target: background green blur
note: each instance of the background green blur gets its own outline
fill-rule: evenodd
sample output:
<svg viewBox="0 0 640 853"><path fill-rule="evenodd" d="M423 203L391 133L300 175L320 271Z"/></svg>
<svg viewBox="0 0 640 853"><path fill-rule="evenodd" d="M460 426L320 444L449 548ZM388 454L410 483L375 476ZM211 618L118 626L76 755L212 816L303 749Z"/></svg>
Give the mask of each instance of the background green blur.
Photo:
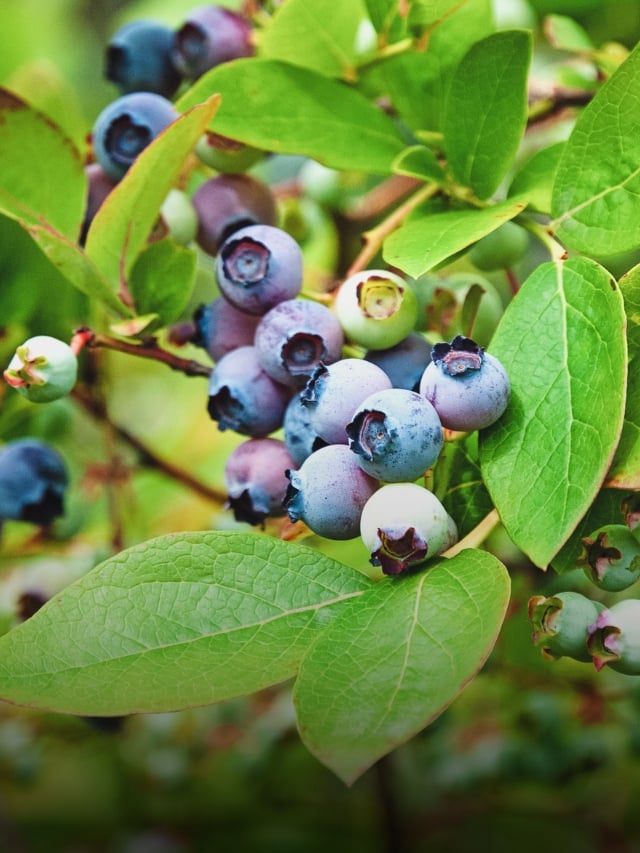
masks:
<svg viewBox="0 0 640 853"><path fill-rule="evenodd" d="M530 594L555 592L555 579L535 571L498 530L489 544L513 572L514 601L502 636L483 673L436 723L375 767L349 790L304 750L297 737L289 685L218 706L172 714L131 717L111 724L0 705L0 852L103 853L185 853L192 851L366 851L370 853L562 850L600 853L640 851L640 686L636 679L563 660L550 665L531 645L525 607ZM56 528L54 540L43 543L33 531L8 523L0 543L0 621L4 631L15 622L16 601L23 592L54 593L100 560L116 542L127 546L162 533L233 525L220 507L141 460L111 425L142 439L161 458L173 462L214 488L221 488L224 459L239 438L218 432L206 414L204 380L171 373L164 367L109 353L94 365L107 378L109 422L83 412L72 399L36 408L13 396L0 400L0 440L31 434L52 441L67 456L73 474L68 513ZM53 117L82 148L97 113L119 93L102 77L102 56L108 36L125 20L149 16L176 26L194 4L188 0L1 0L0 82ZM68 339L71 328L87 321L88 305L43 262L27 288L21 276L20 254L33 251L23 234L5 224L0 233L0 355L4 360L27 334L48 333ZM550 11L576 16L597 44L615 39L631 48L640 37L640 3L627 0L538 0L529 4L539 17ZM324 545L324 549L356 567L365 560L359 544ZM202 269L196 296L204 300L213 293L210 270ZM498 4L502 13L517 12L523 4L510 0Z"/></svg>

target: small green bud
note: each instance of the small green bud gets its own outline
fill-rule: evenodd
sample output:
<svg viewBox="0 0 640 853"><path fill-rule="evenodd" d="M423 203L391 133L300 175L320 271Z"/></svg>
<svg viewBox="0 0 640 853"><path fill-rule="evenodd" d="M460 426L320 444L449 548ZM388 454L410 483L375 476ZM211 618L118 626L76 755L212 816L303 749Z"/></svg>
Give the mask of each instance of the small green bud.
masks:
<svg viewBox="0 0 640 853"><path fill-rule="evenodd" d="M32 402L41 403L53 401L67 395L74 387L77 377L77 358L72 348L61 340L50 336L40 335L29 339L17 349L3 375L6 382Z"/></svg>

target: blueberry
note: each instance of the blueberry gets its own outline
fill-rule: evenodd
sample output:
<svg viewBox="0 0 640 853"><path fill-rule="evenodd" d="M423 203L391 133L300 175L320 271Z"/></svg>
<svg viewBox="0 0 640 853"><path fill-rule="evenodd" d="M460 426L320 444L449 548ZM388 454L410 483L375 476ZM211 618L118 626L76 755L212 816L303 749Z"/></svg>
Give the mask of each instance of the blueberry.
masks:
<svg viewBox="0 0 640 853"><path fill-rule="evenodd" d="M99 163L90 163L85 168L85 172L87 179L88 187L88 191L83 222L79 239L79 245L84 246L89 228L96 214L109 194L116 185L117 181L110 177L105 171Z"/></svg>
<svg viewBox="0 0 640 853"><path fill-rule="evenodd" d="M417 319L417 302L413 289L399 276L386 270L365 270L352 275L343 282L337 292L334 307L338 318L347 336L355 343L370 349L386 349L400 342L413 329Z"/></svg>
<svg viewBox="0 0 640 853"><path fill-rule="evenodd" d="M242 346L223 356L214 368L210 376L208 411L212 419L217 421L219 430L230 429L238 433L255 437L265 437L282 425L284 413L291 397L290 389L276 382L261 368L254 346Z"/></svg>
<svg viewBox="0 0 640 853"><path fill-rule="evenodd" d="M364 472L358 464L355 457L345 445L330 444L317 450L306 459L297 471L290 470L286 473L290 481L285 500L285 505L291 521L302 520L315 533L330 539L343 540L358 537L360 518L364 505L378 487L378 482Z"/></svg>
<svg viewBox="0 0 640 853"><path fill-rule="evenodd" d="M384 574L397 575L409 569L423 565L427 560L442 553L457 541L457 532L455 524L435 495L423 487L413 483L392 483L382 486L367 502L362 513L360 529L363 542L371 554L370 562L375 566L380 566Z"/></svg>
<svg viewBox="0 0 640 853"><path fill-rule="evenodd" d="M300 465L312 452L328 444L316 434L311 424L311 413L308 407L302 402L300 394L295 394L289 403L285 412L283 423L284 441L296 465Z"/></svg>
<svg viewBox="0 0 640 853"><path fill-rule="evenodd" d="M65 493L68 483L68 472L63 459L53 448L41 441L29 438L10 442L0 450L0 519L9 519L23 521L45 526L50 524L57 517L63 514Z"/></svg>
<svg viewBox="0 0 640 853"><path fill-rule="evenodd" d="M219 172L236 175L245 171L265 157L265 151L211 132L205 132L195 145L195 153L203 163Z"/></svg>
<svg viewBox="0 0 640 853"><path fill-rule="evenodd" d="M444 427L451 430L468 431L485 428L496 421L506 409L510 392L510 385L506 371L498 359L487 353L472 340L462 336L456 336L450 344L445 343L437 344L432 348L432 361L425 370L420 383L420 393L430 401L436 410Z"/></svg>
<svg viewBox="0 0 640 853"><path fill-rule="evenodd" d="M217 362L226 354L239 347L253 344L255 333L260 317L242 312L236 308L221 295L206 305L201 305L196 311L194 317L196 328L196 334L193 343L206 349L213 361Z"/></svg>
<svg viewBox="0 0 640 853"><path fill-rule="evenodd" d="M624 599L601 611L593 624L588 627L587 648L597 670L607 665L612 669L630 675L640 675L640 599Z"/></svg>
<svg viewBox="0 0 640 853"><path fill-rule="evenodd" d="M320 363L331 364L340 358L344 341L341 327L332 311L323 304L301 299L290 299L277 304L262 317L257 327L254 343L260 360L267 373L279 382L297 387L303 386Z"/></svg>
<svg viewBox="0 0 640 853"><path fill-rule="evenodd" d="M162 131L179 116L175 108L169 100L160 95L149 92L136 92L122 96L109 104L98 116L93 126L92 137L95 156L107 175L117 181L122 178L144 148Z"/></svg>
<svg viewBox="0 0 640 853"><path fill-rule="evenodd" d="M217 279L222 295L238 308L251 314L262 315L281 301L296 297L301 289L303 272L302 253L298 244L286 231L270 225L251 225L234 232L221 247L216 260Z"/></svg>
<svg viewBox="0 0 640 853"><path fill-rule="evenodd" d="M418 390L420 379L431 359L431 346L422 335L416 332L412 332L391 348L376 350L369 350L365 355L365 359L377 365L387 373L394 387L412 390Z"/></svg>
<svg viewBox="0 0 640 853"><path fill-rule="evenodd" d="M354 358L346 358L329 365L319 365L312 374L301 394L301 399L311 412L310 421L315 432L329 444L348 444L346 428L358 406L371 394L391 387L391 381L383 370L370 362Z"/></svg>
<svg viewBox="0 0 640 853"><path fill-rule="evenodd" d="M199 77L208 70L220 64L234 59L253 55L254 51L251 39L252 33L252 24L246 17L229 9L208 4L192 10L183 24L175 33L172 52L173 62L186 78L193 80Z"/></svg>
<svg viewBox="0 0 640 853"><path fill-rule="evenodd" d="M268 185L250 176L242 174L225 175L214 176L201 184L192 197L198 220L197 243L206 252L215 256L218 252L221 245L235 232L250 225L275 225L277 218L275 200Z"/></svg>
<svg viewBox="0 0 640 853"><path fill-rule="evenodd" d="M362 468L373 477L386 482L414 481L434 464L442 448L443 434L441 423L433 406L421 395L410 390L392 388L375 393L364 400L355 412L351 421L346 428L350 449L355 453Z"/></svg>
<svg viewBox="0 0 640 853"><path fill-rule="evenodd" d="M600 588L609 591L621 591L632 585L640 576L640 543L626 524L610 524L602 527L581 540L583 550L576 564L583 568L588 578Z"/></svg>
<svg viewBox="0 0 640 853"><path fill-rule="evenodd" d="M77 377L77 358L72 348L61 340L47 335L39 335L29 339L17 349L4 373L5 381L31 402L42 403L53 401L67 395L74 387Z"/></svg>
<svg viewBox="0 0 640 853"><path fill-rule="evenodd" d="M136 20L121 27L111 38L107 46L105 74L106 78L118 86L123 94L141 91L153 92L170 99L180 85L181 76L174 64L171 55L174 37L173 30L158 22L150 20Z"/></svg>
<svg viewBox="0 0 640 853"><path fill-rule="evenodd" d="M235 519L254 525L262 524L267 517L283 516L287 513L283 504L289 483L285 471L296 469L296 464L283 441L273 438L251 438L236 447L227 459L224 475L228 499L228 505L233 511Z"/></svg>
<svg viewBox="0 0 640 853"><path fill-rule="evenodd" d="M535 645L540 646L543 656L549 659L555 659L565 656L584 662L589 662L591 657L587 649L587 628L596 621L604 606L576 592L566 591L550 597L534 596L528 602L528 616L533 628L532 640Z"/></svg>
<svg viewBox="0 0 640 853"><path fill-rule="evenodd" d="M198 225L197 215L193 203L187 193L174 187L169 192L160 209L160 216L163 229L173 240L182 245L187 245L195 239Z"/></svg>

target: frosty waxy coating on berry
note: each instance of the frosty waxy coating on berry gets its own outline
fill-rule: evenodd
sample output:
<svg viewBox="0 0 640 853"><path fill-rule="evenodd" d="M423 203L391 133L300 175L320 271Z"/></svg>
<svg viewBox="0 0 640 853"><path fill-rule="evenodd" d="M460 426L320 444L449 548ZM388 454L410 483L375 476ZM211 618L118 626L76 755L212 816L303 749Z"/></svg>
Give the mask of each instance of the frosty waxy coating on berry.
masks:
<svg viewBox="0 0 640 853"><path fill-rule="evenodd" d="M225 466L224 477L228 498L228 507L233 511L236 521L243 521L253 525L262 524L267 517L275 517L287 515L283 504L289 483L285 471L295 469L296 464L289 453L283 441L273 438L251 438L236 447L229 456Z"/></svg>
<svg viewBox="0 0 640 853"><path fill-rule="evenodd" d="M441 423L433 406L418 393L402 389L388 389L369 396L359 406L346 428L350 448L358 457L359 464L368 474L386 482L414 481L435 463L443 444L443 433Z"/></svg>
<svg viewBox="0 0 640 853"><path fill-rule="evenodd" d="M290 483L284 503L291 521L302 520L315 533L330 539L343 540L354 538L358 535L362 510L365 504L378 487L378 482L365 473L359 466L355 457L345 445L332 444L317 450L306 459L297 471L286 472Z"/></svg>
<svg viewBox="0 0 640 853"><path fill-rule="evenodd" d="M57 338L45 335L39 335L28 339L25 343L18 347L3 375L6 382L31 402L42 403L50 402L66 395L72 390L76 382L78 368L76 355L70 346Z"/></svg>
<svg viewBox="0 0 640 853"><path fill-rule="evenodd" d="M417 302L413 290L399 275L383 270L365 270L352 275L342 283L337 292L334 307L338 318L346 334L353 342L370 349L388 348L400 342L413 328L417 319Z"/></svg>
<svg viewBox="0 0 640 853"><path fill-rule="evenodd" d="M448 429L462 431L471 431L484 428L492 424L504 413L509 400L510 384L506 371L498 359L487 353L472 340L463 336L456 336L451 343L439 343L432 348L432 361L425 370L420 383L420 393L430 401L438 413L443 426Z"/></svg>
<svg viewBox="0 0 640 853"><path fill-rule="evenodd" d="M371 554L370 562L375 566L380 566L384 574L395 575L422 564L427 560L440 554L457 541L457 532L455 524L435 495L427 489L412 483L393 483L382 486L369 500L362 511L360 529L363 542Z"/></svg>
<svg viewBox="0 0 640 853"><path fill-rule="evenodd" d="M566 591L550 597L534 596L528 602L528 617L533 629L532 640L535 645L540 646L543 656L549 659L555 659L565 656L584 662L592 661L587 646L588 627L596 621L605 606L577 592Z"/></svg>
<svg viewBox="0 0 640 853"><path fill-rule="evenodd" d="M256 330L254 343L260 360L267 373L279 382L301 388L319 364L331 364L340 358L344 341L341 327L331 310L320 303L299 299L294 299L281 302L268 311L261 319Z"/></svg>
<svg viewBox="0 0 640 853"><path fill-rule="evenodd" d="M622 591L637 581L640 576L640 542L625 524L612 524L603 526L587 537L581 539L583 550L575 565L583 568L588 578L600 588L609 591Z"/></svg>
<svg viewBox="0 0 640 853"><path fill-rule="evenodd" d="M48 525L64 512L64 499L69 479L66 465L60 454L47 444L39 440L30 438L12 441L0 449L0 519L7 519L29 522L40 525Z"/></svg>
<svg viewBox="0 0 640 853"><path fill-rule="evenodd" d="M361 359L346 358L329 365L320 365L314 371L301 394L301 400L309 409L311 414L310 418L313 428L320 437L329 444L348 444L346 428L352 417L355 410L366 397L375 392L391 388L391 381L381 368Z"/></svg>
<svg viewBox="0 0 640 853"><path fill-rule="evenodd" d="M421 377L431 360L431 345L418 332L412 332L396 344L386 349L370 350L365 354L365 360L372 362L385 371L390 379L394 388L402 388L410 390L418 390Z"/></svg>
<svg viewBox="0 0 640 853"><path fill-rule="evenodd" d="M221 294L238 308L251 314L262 315L280 302L297 297L301 289L303 273L301 249L295 240L286 232L276 227L267 225L256 225L243 228L235 232L222 245L216 259L216 272Z"/></svg>
<svg viewBox="0 0 640 853"><path fill-rule="evenodd" d="M300 394L296 394L291 400L285 412L283 424L284 438L285 443L292 457L297 465L301 465L310 454L327 443L316 434L311 425L311 413L308 407L302 402Z"/></svg>
<svg viewBox="0 0 640 853"><path fill-rule="evenodd" d="M260 317L242 312L221 296L206 305L201 305L194 314L195 334L193 338L193 344L205 348L213 361L217 362L226 354L242 346L252 346Z"/></svg>
<svg viewBox="0 0 640 853"><path fill-rule="evenodd" d="M631 675L640 675L640 599L626 599L604 609L588 629L587 647L596 669L600 671L605 665L619 672Z"/></svg>
<svg viewBox="0 0 640 853"><path fill-rule="evenodd" d="M251 22L241 14L221 6L205 5L193 9L175 34L172 50L172 58L175 65L187 79L195 80L208 70L222 63L238 58L251 56L255 51L251 42L252 26Z"/></svg>
<svg viewBox="0 0 640 853"><path fill-rule="evenodd" d="M280 427L291 395L290 390L275 381L261 368L254 346L244 346L236 349L224 356L213 369L209 383L208 412L213 420L217 421L219 430L230 429L241 434L257 437L264 437Z"/></svg>

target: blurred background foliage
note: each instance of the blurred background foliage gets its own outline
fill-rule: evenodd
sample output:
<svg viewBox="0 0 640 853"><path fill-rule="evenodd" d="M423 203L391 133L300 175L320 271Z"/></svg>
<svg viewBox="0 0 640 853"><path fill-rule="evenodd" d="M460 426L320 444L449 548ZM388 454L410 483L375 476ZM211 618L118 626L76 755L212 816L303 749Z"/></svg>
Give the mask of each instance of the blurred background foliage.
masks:
<svg viewBox="0 0 640 853"><path fill-rule="evenodd" d="M640 686L635 679L568 661L546 662L531 644L525 604L533 593L551 594L559 587L555 577L535 571L499 530L487 545L509 566L514 582L513 604L504 632L483 673L438 721L347 789L307 753L297 738L289 686L221 705L165 715L145 715L114 721L77 719L0 705L0 849L9 853L60 851L67 853L182 853L213 850L308 851L477 851L537 851L546 847L597 853L640 851L640 725ZM104 385L104 413L84 409L80 399L67 399L39 408L0 388L0 441L31 434L48 440L62 452L71 468L72 486L66 515L45 535L7 522L0 545L0 625L7 631L33 596L49 597L116 549L170 531L234 526L232 518L205 491L221 489L224 459L239 437L217 431L207 415L204 380L170 373L165 366L113 353L87 354L84 369ZM184 0L2 0L0 81L57 121L83 151L94 117L118 93L103 77L101 59L108 36L124 21L147 16L175 25L194 3ZM15 222L0 219L0 358L7 362L16 344L31 334L46 333L69 339L72 328L92 320L87 302L48 265ZM539 33L544 13L553 12L575 16L598 44L616 40L631 48L640 37L640 3L625 0L495 0L498 16L512 24L529 20ZM318 543L324 551L364 571L367 559L359 543ZM210 299L215 291L210 267L202 266L194 301ZM167 473L165 461L206 486L203 492ZM562 576L562 588L583 589L582 573ZM339 252L332 237L321 252Z"/></svg>

